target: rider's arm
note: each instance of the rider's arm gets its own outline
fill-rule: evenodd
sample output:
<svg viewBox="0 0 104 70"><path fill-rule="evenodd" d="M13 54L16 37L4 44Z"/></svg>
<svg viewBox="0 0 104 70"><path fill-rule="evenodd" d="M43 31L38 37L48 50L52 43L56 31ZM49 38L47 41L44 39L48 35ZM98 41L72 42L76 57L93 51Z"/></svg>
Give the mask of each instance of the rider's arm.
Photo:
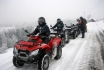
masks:
<svg viewBox="0 0 104 70"><path fill-rule="evenodd" d="M53 28L57 27L57 23L52 27Z"/></svg>
<svg viewBox="0 0 104 70"><path fill-rule="evenodd" d="M31 33L31 35L35 35L39 32L38 29L38 25L35 30Z"/></svg>
<svg viewBox="0 0 104 70"><path fill-rule="evenodd" d="M49 36L50 34L50 30L48 26L46 26L46 35Z"/></svg>
<svg viewBox="0 0 104 70"><path fill-rule="evenodd" d="M50 34L50 30L48 26L46 25L44 30L42 31L40 35L44 34L45 32L48 37Z"/></svg>

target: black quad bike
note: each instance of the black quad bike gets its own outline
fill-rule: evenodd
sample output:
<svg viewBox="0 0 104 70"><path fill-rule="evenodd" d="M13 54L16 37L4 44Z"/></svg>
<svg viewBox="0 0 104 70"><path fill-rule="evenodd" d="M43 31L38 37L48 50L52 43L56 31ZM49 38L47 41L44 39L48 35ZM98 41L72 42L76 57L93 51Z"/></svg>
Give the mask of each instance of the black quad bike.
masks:
<svg viewBox="0 0 104 70"><path fill-rule="evenodd" d="M65 24L65 30L67 30L69 36L73 36L72 37L74 40L80 33L79 27L78 26L73 24L74 25L68 26Z"/></svg>

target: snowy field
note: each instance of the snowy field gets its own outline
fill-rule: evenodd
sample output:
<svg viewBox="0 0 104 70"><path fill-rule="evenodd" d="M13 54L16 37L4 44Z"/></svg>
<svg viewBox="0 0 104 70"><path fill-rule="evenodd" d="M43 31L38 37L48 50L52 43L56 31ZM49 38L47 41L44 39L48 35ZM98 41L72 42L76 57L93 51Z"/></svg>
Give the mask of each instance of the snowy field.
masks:
<svg viewBox="0 0 104 70"><path fill-rule="evenodd" d="M80 34L76 39L73 39L69 42L71 43L66 44L64 48L62 50L62 55L61 59L57 60L54 60L50 61L50 65L48 70L104 70L104 66L103 62L104 56L104 43L103 45L104 41L104 22L102 21L98 21L100 22L91 22L87 24L88 30L88 32L84 34L86 35L85 38L82 39ZM13 53L13 49L11 48L5 51L5 53L1 54L0 55L0 70L38 70L36 65L30 64L31 65L26 64L25 66L21 68L17 68L13 66L12 61Z"/></svg>

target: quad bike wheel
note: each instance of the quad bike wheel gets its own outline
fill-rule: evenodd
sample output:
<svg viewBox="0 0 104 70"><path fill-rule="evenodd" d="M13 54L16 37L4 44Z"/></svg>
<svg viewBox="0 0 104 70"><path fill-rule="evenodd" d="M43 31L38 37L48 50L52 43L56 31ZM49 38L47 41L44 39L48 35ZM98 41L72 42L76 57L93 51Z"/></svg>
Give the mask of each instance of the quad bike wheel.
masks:
<svg viewBox="0 0 104 70"><path fill-rule="evenodd" d="M66 31L65 38L66 36L65 40L66 38L66 43L69 43L70 39L68 33Z"/></svg>
<svg viewBox="0 0 104 70"><path fill-rule="evenodd" d="M56 59L60 59L62 55L62 47L59 45L57 48L57 54L55 58Z"/></svg>
<svg viewBox="0 0 104 70"><path fill-rule="evenodd" d="M16 67L20 67L25 66L23 65L25 64L20 61L16 59L18 58L14 57L13 58L13 65Z"/></svg>
<svg viewBox="0 0 104 70"><path fill-rule="evenodd" d="M62 38L61 43L61 47L64 47L65 45L65 38Z"/></svg>
<svg viewBox="0 0 104 70"><path fill-rule="evenodd" d="M76 31L74 31L73 34L73 39L77 38L76 37Z"/></svg>
<svg viewBox="0 0 104 70"><path fill-rule="evenodd" d="M49 55L47 54L45 55L41 58L40 59L38 62L38 69L41 70L48 70L49 64Z"/></svg>
<svg viewBox="0 0 104 70"><path fill-rule="evenodd" d="M81 32L81 31L79 28L78 32L78 36Z"/></svg>
<svg viewBox="0 0 104 70"><path fill-rule="evenodd" d="M74 32L77 34L75 34L77 38L78 34L78 31Z"/></svg>
<svg viewBox="0 0 104 70"><path fill-rule="evenodd" d="M66 43L69 43L70 41L70 39L68 35L67 34L67 39Z"/></svg>

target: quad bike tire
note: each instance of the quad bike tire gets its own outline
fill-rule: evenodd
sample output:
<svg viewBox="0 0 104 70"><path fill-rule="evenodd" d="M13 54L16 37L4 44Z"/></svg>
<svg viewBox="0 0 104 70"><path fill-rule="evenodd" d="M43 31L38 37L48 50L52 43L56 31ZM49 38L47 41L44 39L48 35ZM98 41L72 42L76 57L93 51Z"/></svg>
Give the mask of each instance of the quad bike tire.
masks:
<svg viewBox="0 0 104 70"><path fill-rule="evenodd" d="M67 34L67 39L66 43L69 43L70 42L70 38Z"/></svg>
<svg viewBox="0 0 104 70"><path fill-rule="evenodd" d="M77 30L75 35L76 35L77 38L78 36L78 32Z"/></svg>
<svg viewBox="0 0 104 70"><path fill-rule="evenodd" d="M48 70L49 64L49 56L50 55L46 54L44 56L43 55L41 59L40 57L40 60L38 62L38 69L41 70Z"/></svg>
<svg viewBox="0 0 104 70"><path fill-rule="evenodd" d="M61 47L64 47L65 45L65 38L60 38L62 39L61 42Z"/></svg>
<svg viewBox="0 0 104 70"><path fill-rule="evenodd" d="M66 39L66 43L69 43L70 39L68 34L66 32L66 36L65 36L67 40Z"/></svg>
<svg viewBox="0 0 104 70"><path fill-rule="evenodd" d="M20 67L24 66L24 63L20 62L22 61L17 60L17 58L13 56L13 65L16 67Z"/></svg>
<svg viewBox="0 0 104 70"><path fill-rule="evenodd" d="M81 32L80 28L78 31L78 34L82 33Z"/></svg>
<svg viewBox="0 0 104 70"><path fill-rule="evenodd" d="M59 45L57 48L57 53L55 58L53 58L57 60L61 58L62 54L62 47Z"/></svg>
<svg viewBox="0 0 104 70"><path fill-rule="evenodd" d="M77 38L76 37L76 31L74 31L73 34L73 39Z"/></svg>

